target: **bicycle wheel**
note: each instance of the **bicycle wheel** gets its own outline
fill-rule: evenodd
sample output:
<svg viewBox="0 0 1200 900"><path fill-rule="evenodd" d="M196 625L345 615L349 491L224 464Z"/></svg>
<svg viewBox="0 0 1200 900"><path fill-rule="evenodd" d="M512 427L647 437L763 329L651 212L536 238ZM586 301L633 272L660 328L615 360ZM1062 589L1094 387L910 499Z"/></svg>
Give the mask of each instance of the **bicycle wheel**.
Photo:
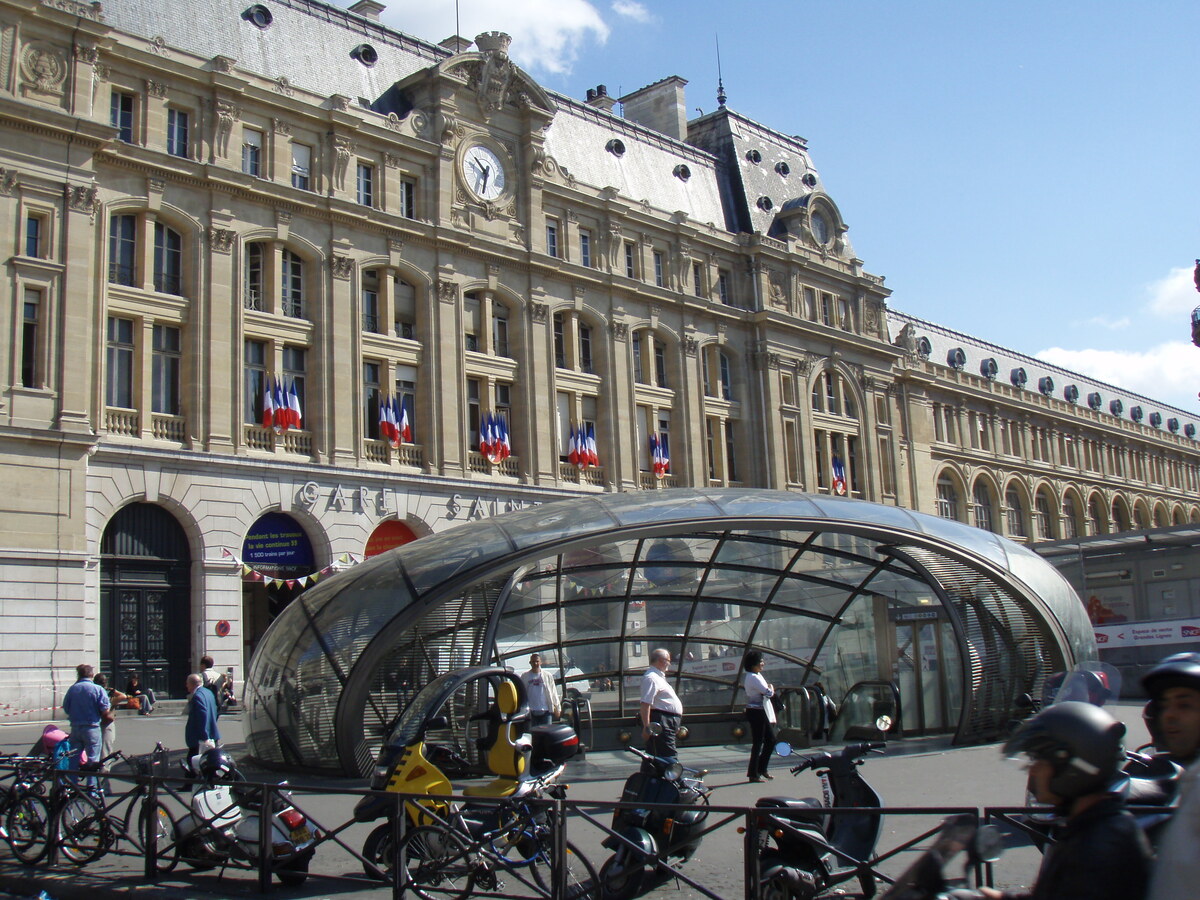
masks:
<svg viewBox="0 0 1200 900"><path fill-rule="evenodd" d="M601 894L599 878L592 864L571 841L565 843L565 864L566 868L565 893L566 900L600 900ZM548 846L547 852L536 861L533 867L533 879L548 898L553 894L553 874Z"/></svg>
<svg viewBox="0 0 1200 900"><path fill-rule="evenodd" d="M97 859L105 853L112 840L111 828L106 814L98 802L87 793L75 792L67 797L55 816L54 838L64 857L75 865L84 865Z"/></svg>
<svg viewBox="0 0 1200 900"><path fill-rule="evenodd" d="M37 863L46 852L50 831L50 815L45 798L35 794L26 794L14 800L8 808L5 820L6 838L15 855L21 862L31 865Z"/></svg>
<svg viewBox="0 0 1200 900"><path fill-rule="evenodd" d="M408 832L400 845L405 855L406 871L402 875L402 887L427 900L465 900L472 892L474 881L470 850L466 841L458 833L439 826L418 826Z"/></svg>
<svg viewBox="0 0 1200 900"><path fill-rule="evenodd" d="M143 802L138 816L138 832L134 843L148 852L148 847L143 846L146 835L147 816L155 815L157 834L157 862L156 871L163 874L172 871L178 863L179 855L177 844L177 831L175 822L162 802L156 803L153 812L148 802Z"/></svg>

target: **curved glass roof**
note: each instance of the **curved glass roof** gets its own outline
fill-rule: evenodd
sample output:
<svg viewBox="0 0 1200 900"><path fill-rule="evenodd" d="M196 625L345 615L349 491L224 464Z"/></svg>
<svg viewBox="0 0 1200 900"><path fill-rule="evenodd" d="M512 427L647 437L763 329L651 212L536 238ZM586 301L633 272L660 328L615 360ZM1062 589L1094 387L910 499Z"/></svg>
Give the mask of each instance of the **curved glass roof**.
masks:
<svg viewBox="0 0 1200 900"><path fill-rule="evenodd" d="M255 757L282 765L354 773L365 771L386 727L423 683L458 666L494 662L520 668L535 648L569 691L588 696L597 721L627 719L637 708L636 684L652 646L669 646L681 667L673 674L692 723L740 714L740 656L751 647L765 652L776 685L797 687L819 681L835 700L856 681L903 680L907 662L886 646L897 641L897 622L928 620L922 647L936 647L937 666L946 670L937 700L910 709L907 730L942 730L966 740L986 739L1009 715L1012 700L1048 672L1096 653L1084 607L1059 572L1031 551L989 532L911 511L842 498L740 489L675 489L575 498L466 524L379 555L301 594L273 623L254 654L247 680L248 744Z"/></svg>

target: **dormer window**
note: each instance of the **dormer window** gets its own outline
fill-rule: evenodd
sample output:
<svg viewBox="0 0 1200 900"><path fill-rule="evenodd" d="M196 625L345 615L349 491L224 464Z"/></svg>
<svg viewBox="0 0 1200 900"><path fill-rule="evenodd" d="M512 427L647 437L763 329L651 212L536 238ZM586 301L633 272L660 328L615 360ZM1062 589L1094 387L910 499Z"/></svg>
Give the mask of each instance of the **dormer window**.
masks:
<svg viewBox="0 0 1200 900"><path fill-rule="evenodd" d="M243 19L260 29L265 29L271 25L273 21L273 16L269 9L260 4L255 4L244 11L242 15Z"/></svg>

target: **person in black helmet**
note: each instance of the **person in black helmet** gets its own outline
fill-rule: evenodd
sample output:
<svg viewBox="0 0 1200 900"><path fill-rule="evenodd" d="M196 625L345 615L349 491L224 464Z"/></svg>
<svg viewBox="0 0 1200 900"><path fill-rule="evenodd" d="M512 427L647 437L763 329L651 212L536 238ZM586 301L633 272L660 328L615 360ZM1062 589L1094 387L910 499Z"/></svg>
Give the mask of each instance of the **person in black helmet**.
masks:
<svg viewBox="0 0 1200 900"><path fill-rule="evenodd" d="M1145 711L1145 718L1156 747L1166 752L1175 761L1185 766L1196 761L1200 753L1200 653L1186 652L1166 657L1142 678L1142 685L1150 700Z"/></svg>
<svg viewBox="0 0 1200 900"><path fill-rule="evenodd" d="M1059 840L1047 849L1034 887L1020 892L980 888L980 896L997 900L1144 900L1150 873L1151 855L1149 844L1133 817L1124 810L1123 801L1108 788L1117 777L1125 754L1122 741L1126 728L1103 709L1082 701L1062 701L1046 709L1025 723L1003 748L1007 756L1028 756L1028 787L1040 802L1051 804L1068 820Z"/></svg>
<svg viewBox="0 0 1200 900"><path fill-rule="evenodd" d="M1143 677L1142 684L1151 699L1146 710L1146 718L1156 745L1177 762L1190 766L1180 780L1179 805L1160 842L1150 893L1151 900L1191 900L1200 894L1200 791L1200 653L1187 652L1168 656Z"/></svg>

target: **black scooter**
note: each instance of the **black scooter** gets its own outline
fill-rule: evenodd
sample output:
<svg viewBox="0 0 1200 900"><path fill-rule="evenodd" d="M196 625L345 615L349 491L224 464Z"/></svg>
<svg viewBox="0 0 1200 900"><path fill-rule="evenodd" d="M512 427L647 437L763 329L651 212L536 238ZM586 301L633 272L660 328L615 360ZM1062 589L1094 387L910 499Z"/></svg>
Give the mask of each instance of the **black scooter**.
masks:
<svg viewBox="0 0 1200 900"><path fill-rule="evenodd" d="M755 806L760 812L756 824L760 849L760 876L763 897L773 900L810 900L833 886L857 878L864 897L873 897L876 888L870 862L881 830L882 814L868 812L831 815L827 810L832 807L882 809L882 799L858 771L866 756L887 746L880 741L849 744L840 750L805 755L790 771L795 775L812 768L821 780L823 798L794 799L775 796L761 798ZM790 744L782 741L776 748L780 756L789 756L793 752Z"/></svg>
<svg viewBox="0 0 1200 900"><path fill-rule="evenodd" d="M601 868L599 875L603 900L627 900L641 893L645 880L654 870L681 865L694 855L702 840L710 790L702 780L707 771L686 768L677 761L651 755L634 747L626 747L642 760L642 768L627 779L620 800L625 805L614 812L612 830L616 833L603 840L603 847L615 851ZM652 808L640 804L665 804L667 808Z"/></svg>

